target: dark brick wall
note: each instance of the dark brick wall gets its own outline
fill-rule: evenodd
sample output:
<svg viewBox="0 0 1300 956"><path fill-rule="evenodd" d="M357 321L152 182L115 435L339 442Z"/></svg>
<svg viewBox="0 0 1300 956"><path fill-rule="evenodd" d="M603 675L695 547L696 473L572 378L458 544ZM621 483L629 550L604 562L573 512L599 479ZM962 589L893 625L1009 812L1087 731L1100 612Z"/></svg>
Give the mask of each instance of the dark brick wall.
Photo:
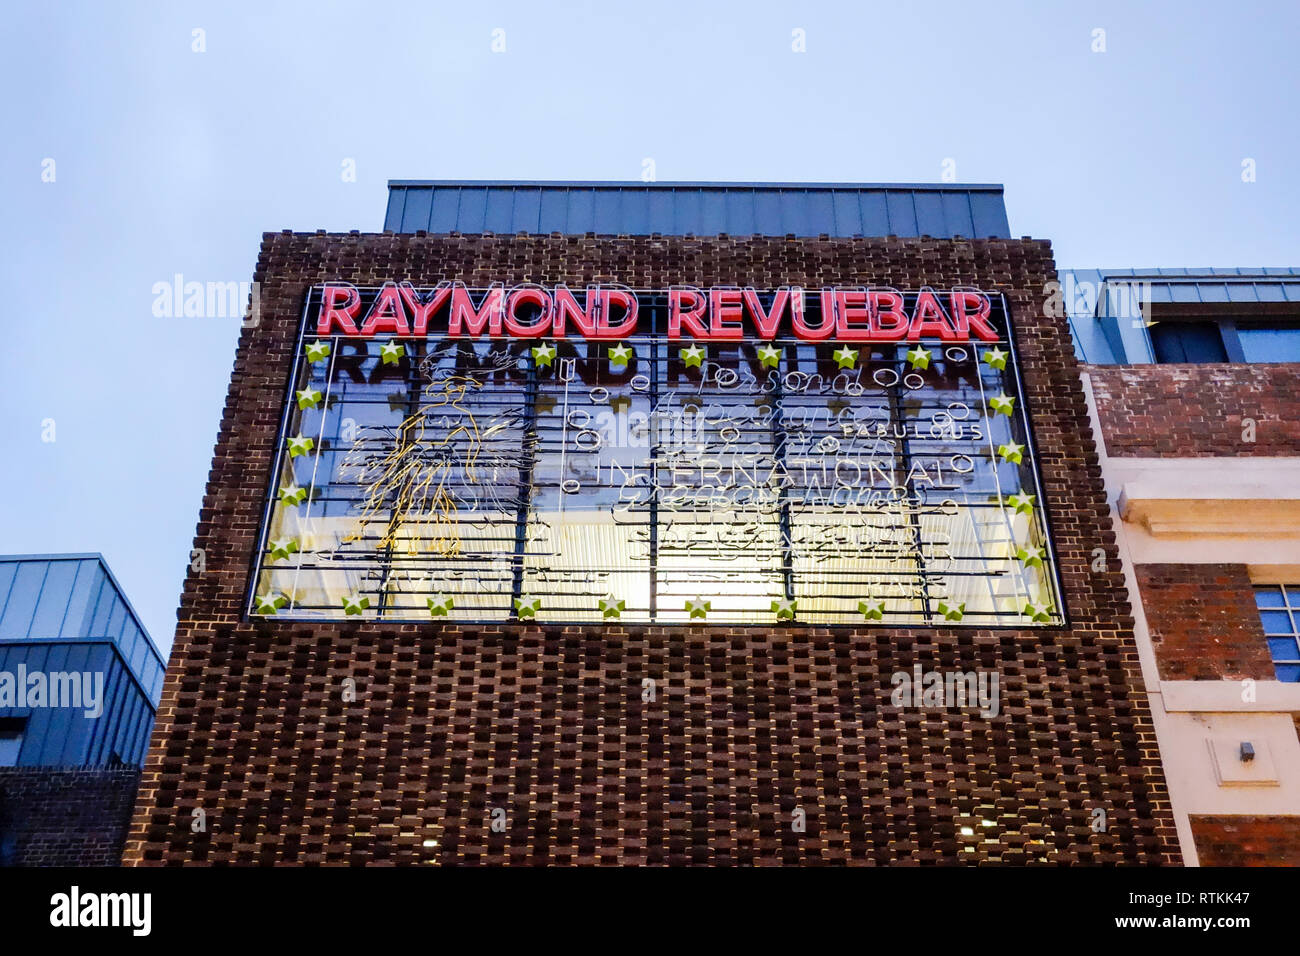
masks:
<svg viewBox="0 0 1300 956"><path fill-rule="evenodd" d="M1155 564L1134 566L1162 680L1218 680L1226 678L1276 679L1248 572L1245 565Z"/></svg>
<svg viewBox="0 0 1300 956"><path fill-rule="evenodd" d="M118 866L140 780L138 768L85 768L5 767L0 768L0 865L105 867Z"/></svg>
<svg viewBox="0 0 1300 956"><path fill-rule="evenodd" d="M1300 816L1192 816L1190 820L1200 866L1300 866Z"/></svg>
<svg viewBox="0 0 1300 956"><path fill-rule="evenodd" d="M1135 648L1130 614L1073 351L1064 322L1043 318L1042 290L1056 277L1048 243L1028 240L509 237L267 234L255 278L261 283L262 323L243 333L195 543L206 551L206 570L188 575L176 640L126 855L129 863L390 862L722 863L957 862L1177 862L1176 838ZM1011 304L1071 622L1069 628L1024 630L676 626L563 628L524 624L474 628L420 623L304 625L240 620L303 299L309 284L331 278L371 284L391 278L584 284L614 280L633 286L887 283L901 288L971 284L1006 293ZM918 661L928 668L1000 668L1004 709L997 719L962 713L900 712L888 705L889 674ZM346 676L358 681L359 699L344 705L338 688ZM657 702L640 700L645 675L660 682ZM492 808L505 809L505 833L488 828ZM795 807L808 814L805 834L788 826ZM1091 832L1093 807L1108 814L1105 832ZM1105 549L1109 570L1089 570L1096 548ZM207 832L192 833L191 813L204 809Z"/></svg>
<svg viewBox="0 0 1300 956"><path fill-rule="evenodd" d="M1300 371L1295 364L1210 364L1192 365L1088 366L1107 451L1111 457L1175 457L1300 456ZM1243 438L1244 419L1254 419L1254 442Z"/></svg>

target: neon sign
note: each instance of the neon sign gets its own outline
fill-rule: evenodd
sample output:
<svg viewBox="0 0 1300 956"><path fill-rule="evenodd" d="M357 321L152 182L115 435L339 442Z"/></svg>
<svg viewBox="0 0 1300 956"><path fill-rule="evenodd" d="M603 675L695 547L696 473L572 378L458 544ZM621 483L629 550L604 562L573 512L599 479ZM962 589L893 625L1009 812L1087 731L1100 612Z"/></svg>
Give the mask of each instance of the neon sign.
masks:
<svg viewBox="0 0 1300 956"><path fill-rule="evenodd" d="M1063 623L1060 593L1006 302L979 290L672 288L494 286L474 289L452 281L424 287L396 281L367 289L333 281L309 290L247 612L296 618L500 621L1038 626Z"/></svg>

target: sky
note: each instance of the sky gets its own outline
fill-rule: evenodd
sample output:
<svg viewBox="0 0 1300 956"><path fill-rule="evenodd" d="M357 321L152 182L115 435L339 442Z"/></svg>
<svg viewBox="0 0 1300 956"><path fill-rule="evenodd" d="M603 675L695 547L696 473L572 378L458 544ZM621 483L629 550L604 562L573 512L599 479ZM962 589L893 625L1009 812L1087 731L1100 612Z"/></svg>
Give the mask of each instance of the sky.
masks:
<svg viewBox="0 0 1300 956"><path fill-rule="evenodd" d="M155 285L175 281L250 282L263 231L382 229L388 179L637 180L651 161L658 181L938 182L950 170L959 182L1004 184L1012 235L1050 239L1061 267L1300 266L1300 124L1296 123L1300 5L1293 3L867 3L767 2L544 3L8 2L0 26L0 202L5 345L0 355L0 553L102 552L161 649L167 654L234 357L240 318L157 316Z"/></svg>

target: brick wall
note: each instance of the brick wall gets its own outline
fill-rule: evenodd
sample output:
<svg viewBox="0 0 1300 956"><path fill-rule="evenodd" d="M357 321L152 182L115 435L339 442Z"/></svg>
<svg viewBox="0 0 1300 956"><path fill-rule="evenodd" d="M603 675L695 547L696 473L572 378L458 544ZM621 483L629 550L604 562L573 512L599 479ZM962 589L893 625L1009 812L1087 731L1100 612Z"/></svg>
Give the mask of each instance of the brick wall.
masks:
<svg viewBox="0 0 1300 956"><path fill-rule="evenodd" d="M1270 680L1276 679L1247 570L1245 565L1155 564L1134 566L1160 673L1163 680L1212 680L1247 677Z"/></svg>
<svg viewBox="0 0 1300 956"><path fill-rule="evenodd" d="M1072 346L1064 323L1043 318L1041 292L1056 275L1048 243L1025 240L510 237L267 234L255 277L261 284L262 322L243 333L195 541L208 560L185 581L175 645L125 858L132 864L322 862L778 863L1028 861L1148 863L1178 861L1176 839L1134 643L1131 618ZM415 623L299 624L241 619L303 300L308 285L330 278L372 285L389 278L558 283L621 282L634 287L880 283L905 288L973 284L1008 294L1071 622L1069 628L1025 630L666 626L565 628L526 624L474 627ZM898 710L888 705L889 675L915 662L929 668L997 667L1004 686L1000 717ZM359 700L345 706L338 689L345 676L357 680ZM656 702L640 700L645 675L661 683ZM206 811L207 833L191 832L194 808ZM506 832L490 832L493 808L505 810ZM807 813L806 833L788 826L795 807ZM1107 813L1106 832L1092 833L1092 809ZM1089 569L1096 547L1108 555L1108 571Z"/></svg>
<svg viewBox="0 0 1300 956"><path fill-rule="evenodd" d="M104 867L118 866L140 780L139 768L86 768L0 767L0 865Z"/></svg>
<svg viewBox="0 0 1300 956"><path fill-rule="evenodd" d="M1300 816L1192 816L1190 820L1200 866L1300 866Z"/></svg>
<svg viewBox="0 0 1300 956"><path fill-rule="evenodd" d="M1300 456L1300 372L1294 364L1211 364L1191 365L1088 366L1108 454L1113 457ZM1244 419L1254 419L1254 442L1244 438Z"/></svg>

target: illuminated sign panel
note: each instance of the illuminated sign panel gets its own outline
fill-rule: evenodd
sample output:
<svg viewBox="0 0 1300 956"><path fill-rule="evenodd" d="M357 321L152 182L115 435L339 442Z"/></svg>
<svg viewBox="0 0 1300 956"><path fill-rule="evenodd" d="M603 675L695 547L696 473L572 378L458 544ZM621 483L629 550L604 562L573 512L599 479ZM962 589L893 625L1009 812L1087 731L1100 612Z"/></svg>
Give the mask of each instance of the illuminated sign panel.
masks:
<svg viewBox="0 0 1300 956"><path fill-rule="evenodd" d="M675 288L653 291L622 288L416 286L396 281L374 289L333 282L310 290L305 309L249 606L250 614L297 618L492 621L766 623L1016 626L1061 624L1059 591L1004 299L973 290Z"/></svg>

